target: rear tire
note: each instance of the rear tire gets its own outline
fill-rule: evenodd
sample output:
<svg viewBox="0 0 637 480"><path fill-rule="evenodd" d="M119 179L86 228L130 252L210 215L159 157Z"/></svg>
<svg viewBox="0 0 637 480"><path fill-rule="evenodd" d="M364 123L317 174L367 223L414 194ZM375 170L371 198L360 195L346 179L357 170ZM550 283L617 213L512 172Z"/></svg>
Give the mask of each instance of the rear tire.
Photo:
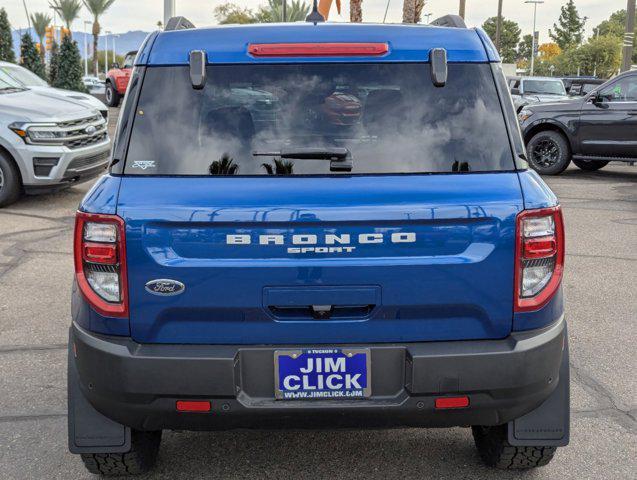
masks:
<svg viewBox="0 0 637 480"><path fill-rule="evenodd" d="M116 107L119 105L121 96L110 81L107 81L105 88L105 96L106 104L110 107Z"/></svg>
<svg viewBox="0 0 637 480"><path fill-rule="evenodd" d="M542 447L534 446L530 447L516 446L512 446L508 441L507 435L508 424L491 427L473 426L472 431L476 447L484 463L489 466L499 469L508 470L514 470L529 469L547 465L552 459L555 453L557 447Z"/></svg>
<svg viewBox="0 0 637 480"><path fill-rule="evenodd" d="M546 130L538 133L531 138L527 145L527 155L530 166L535 170L542 175L557 175L563 172L568 166L571 160L571 154L569 145L567 140L561 133L550 130Z"/></svg>
<svg viewBox="0 0 637 480"><path fill-rule="evenodd" d="M586 171L596 171L606 166L610 161L587 161L583 160L573 159L573 163L579 168Z"/></svg>
<svg viewBox="0 0 637 480"><path fill-rule="evenodd" d="M111 476L134 475L144 473L148 471L155 465L161 440L161 431L145 432L132 430L131 433L131 450L126 453L92 454L81 454L82 460L87 470L91 473L106 476Z"/></svg>
<svg viewBox="0 0 637 480"><path fill-rule="evenodd" d="M12 159L8 158L4 153L0 152L0 207L8 206L18 200L20 196L22 188L20 175L18 170Z"/></svg>

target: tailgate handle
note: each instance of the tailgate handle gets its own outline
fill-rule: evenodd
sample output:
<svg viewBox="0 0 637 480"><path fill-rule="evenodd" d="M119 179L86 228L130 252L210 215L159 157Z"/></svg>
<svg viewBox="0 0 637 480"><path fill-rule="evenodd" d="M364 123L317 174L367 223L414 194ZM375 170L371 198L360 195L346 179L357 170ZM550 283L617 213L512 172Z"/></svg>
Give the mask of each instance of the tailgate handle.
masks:
<svg viewBox="0 0 637 480"><path fill-rule="evenodd" d="M304 319L336 319L340 318L357 319L368 317L377 305L381 305L381 290L379 286L343 286L337 287L320 286L316 287L264 287L263 307L276 318L285 320Z"/></svg>

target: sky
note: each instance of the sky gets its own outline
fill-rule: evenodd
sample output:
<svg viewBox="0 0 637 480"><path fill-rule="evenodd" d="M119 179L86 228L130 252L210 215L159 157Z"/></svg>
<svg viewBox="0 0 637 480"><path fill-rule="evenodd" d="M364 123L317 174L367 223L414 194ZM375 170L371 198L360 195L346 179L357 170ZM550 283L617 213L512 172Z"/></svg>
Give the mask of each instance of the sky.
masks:
<svg viewBox="0 0 637 480"><path fill-rule="evenodd" d="M163 18L163 0L117 0L100 22L104 30L120 33L132 30L150 31L156 28L157 21ZM590 34L593 28L613 12L626 7L626 0L575 0L580 14L589 18L586 25L586 33ZM176 14L185 16L197 26L214 25L213 7L227 2L218 0L176 0ZM523 34L532 33L533 7L522 0L503 0L503 17L516 21L520 25ZM540 32L540 42L549 42L548 31L557 20L560 13L560 8L567 0L545 0L545 3L537 7L537 28ZM466 19L469 26L481 25L487 17L497 15L498 0L467 0ZM6 9L13 28L23 28L27 26L27 19L22 0L0 0L0 6ZM432 13L431 20L448 13L457 13L458 0L427 0L423 13ZM387 0L363 0L363 20L370 22L381 22L387 5ZM402 17L402 0L390 0L387 22L400 22ZM41 11L50 11L48 7L49 0L24 0L30 13ZM343 10L341 16L337 15L335 5L330 15L330 21L349 21L349 0L342 0ZM236 0L233 2L254 9L268 0ZM91 20L89 13L84 9L81 18L74 23L73 30L80 30L84 29L83 20Z"/></svg>

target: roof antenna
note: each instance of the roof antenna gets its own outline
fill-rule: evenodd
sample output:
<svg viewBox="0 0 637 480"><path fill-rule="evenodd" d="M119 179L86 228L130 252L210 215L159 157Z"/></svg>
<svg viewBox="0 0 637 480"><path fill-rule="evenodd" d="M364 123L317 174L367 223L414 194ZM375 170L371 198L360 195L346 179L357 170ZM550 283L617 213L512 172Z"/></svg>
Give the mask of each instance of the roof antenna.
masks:
<svg viewBox="0 0 637 480"><path fill-rule="evenodd" d="M306 22L311 22L315 25L319 22L325 22L325 18L323 16L318 10L318 0L314 0L313 3L313 8L306 18Z"/></svg>

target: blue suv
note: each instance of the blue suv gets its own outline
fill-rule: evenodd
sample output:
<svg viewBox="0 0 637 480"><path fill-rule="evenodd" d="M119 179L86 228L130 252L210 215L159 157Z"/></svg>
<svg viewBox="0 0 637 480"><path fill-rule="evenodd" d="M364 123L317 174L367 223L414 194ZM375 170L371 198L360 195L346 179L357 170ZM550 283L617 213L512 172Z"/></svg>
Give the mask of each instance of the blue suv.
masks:
<svg viewBox="0 0 637 480"><path fill-rule="evenodd" d="M561 285L565 252L562 214L555 195L527 165L518 123L497 52L483 30L466 28L460 18L447 15L430 26L305 23L196 29L184 18L174 18L163 32L151 34L140 49L119 119L110 168L80 204L75 227L75 274L69 347L69 446L93 473L116 475L147 471L157 458L162 429L215 430L238 428L364 427L471 427L479 454L489 466L511 469L545 466L569 437L569 382L567 334Z"/></svg>

